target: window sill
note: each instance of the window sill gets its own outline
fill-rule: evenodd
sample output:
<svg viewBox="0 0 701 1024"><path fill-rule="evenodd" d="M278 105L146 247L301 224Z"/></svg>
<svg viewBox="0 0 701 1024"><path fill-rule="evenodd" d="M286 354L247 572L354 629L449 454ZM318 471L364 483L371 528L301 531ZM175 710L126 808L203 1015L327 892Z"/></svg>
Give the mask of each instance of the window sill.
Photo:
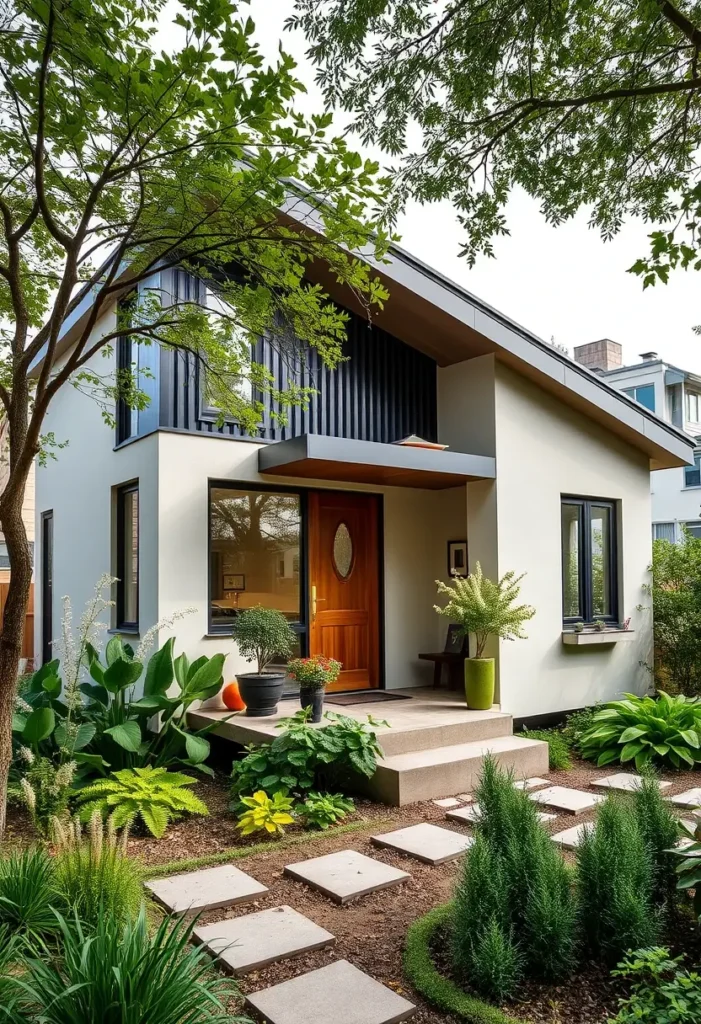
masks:
<svg viewBox="0 0 701 1024"><path fill-rule="evenodd" d="M562 644L567 645L579 646L602 645L609 645L615 643L633 641L636 630L611 628L600 631L594 630L579 632L571 630L562 630Z"/></svg>
<svg viewBox="0 0 701 1024"><path fill-rule="evenodd" d="M110 635L121 635L140 636L140 631L139 627L121 627L111 628L106 631Z"/></svg>

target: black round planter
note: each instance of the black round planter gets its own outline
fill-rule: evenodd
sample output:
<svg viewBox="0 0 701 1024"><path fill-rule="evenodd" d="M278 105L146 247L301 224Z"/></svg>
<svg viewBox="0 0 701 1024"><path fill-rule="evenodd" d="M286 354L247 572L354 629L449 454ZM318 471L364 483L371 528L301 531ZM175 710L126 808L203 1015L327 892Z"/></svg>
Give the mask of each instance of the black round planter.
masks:
<svg viewBox="0 0 701 1024"><path fill-rule="evenodd" d="M246 717L266 717L274 715L283 692L285 677L284 673L247 673L236 676L241 697L246 706Z"/></svg>
<svg viewBox="0 0 701 1024"><path fill-rule="evenodd" d="M312 707L311 723L319 723L322 719L324 695L324 689L315 690L300 688L300 704L302 708Z"/></svg>

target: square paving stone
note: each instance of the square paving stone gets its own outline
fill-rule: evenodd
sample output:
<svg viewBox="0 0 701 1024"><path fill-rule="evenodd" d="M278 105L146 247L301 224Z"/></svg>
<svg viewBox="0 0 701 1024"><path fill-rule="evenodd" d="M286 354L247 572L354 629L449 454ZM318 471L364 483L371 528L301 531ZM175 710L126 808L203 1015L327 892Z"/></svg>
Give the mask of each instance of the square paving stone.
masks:
<svg viewBox="0 0 701 1024"><path fill-rule="evenodd" d="M514 783L515 788L526 791L549 785L549 781L538 777L533 777L521 780Z"/></svg>
<svg viewBox="0 0 701 1024"><path fill-rule="evenodd" d="M472 843L473 839L451 830L425 822L416 825L403 828L384 834L372 837L371 841L376 845L393 849L409 855L432 865L437 865L461 857ZM447 814L461 814L460 810ZM473 810L474 806L462 810L467 811Z"/></svg>
<svg viewBox="0 0 701 1024"><path fill-rule="evenodd" d="M701 807L701 788L694 788L669 798L670 802L686 808L692 808Z"/></svg>
<svg viewBox="0 0 701 1024"><path fill-rule="evenodd" d="M410 874L385 864L379 861L349 849L289 865L284 868L285 874L305 883L339 903L343 904L369 893L399 884L410 878Z"/></svg>
<svg viewBox="0 0 701 1024"><path fill-rule="evenodd" d="M481 814L481 810L478 804L474 804L468 807L458 809L446 812L446 818L463 823L475 823L479 821ZM538 812L538 821L544 823L556 819L557 815L544 812Z"/></svg>
<svg viewBox="0 0 701 1024"><path fill-rule="evenodd" d="M146 886L157 900L169 911L176 914L195 913L212 910L250 901L267 892L268 888L232 865L221 865L216 867L172 876L147 882Z"/></svg>
<svg viewBox="0 0 701 1024"><path fill-rule="evenodd" d="M591 784L594 788L611 789L623 791L634 791L640 788L642 780L640 776L632 773L623 772L595 780ZM673 783L659 780L658 785L659 789L665 789L670 787Z"/></svg>
<svg viewBox="0 0 701 1024"><path fill-rule="evenodd" d="M194 935L196 941L203 943L209 951L232 969L235 974L241 975L284 959L322 948L335 942L333 935L290 907L284 905L195 928Z"/></svg>
<svg viewBox="0 0 701 1024"><path fill-rule="evenodd" d="M474 799L473 795L469 794L458 794L458 799L465 803L471 803Z"/></svg>
<svg viewBox="0 0 701 1024"><path fill-rule="evenodd" d="M529 794L531 800L560 811L576 814L582 813L594 807L605 798L601 795L588 793L560 786L552 786Z"/></svg>
<svg viewBox="0 0 701 1024"><path fill-rule="evenodd" d="M460 800L454 797L449 797L447 798L437 799L432 802L436 805L443 808L447 808L459 806Z"/></svg>
<svg viewBox="0 0 701 1024"><path fill-rule="evenodd" d="M326 966L249 995L246 1002L271 1024L376 1024L397 1024L415 1014L416 1007L406 999L381 984L345 960L340 960Z"/></svg>
<svg viewBox="0 0 701 1024"><path fill-rule="evenodd" d="M595 824L591 823L582 823L555 834L551 836L552 840L562 847L569 850L575 849L579 845L586 830L593 830Z"/></svg>

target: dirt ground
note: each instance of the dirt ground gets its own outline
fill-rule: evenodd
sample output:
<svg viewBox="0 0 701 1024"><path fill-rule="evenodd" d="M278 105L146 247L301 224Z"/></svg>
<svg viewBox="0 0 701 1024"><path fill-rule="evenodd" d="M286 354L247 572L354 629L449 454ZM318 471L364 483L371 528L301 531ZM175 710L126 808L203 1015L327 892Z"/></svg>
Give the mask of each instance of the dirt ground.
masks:
<svg viewBox="0 0 701 1024"><path fill-rule="evenodd" d="M359 800L351 820L367 822L360 830L339 836L314 835L307 844L285 849L271 839L269 850L236 860L236 865L267 886L270 893L251 904L202 916L202 924L287 903L337 936L334 946L248 974L238 982L243 993L253 992L324 965L342 957L417 1004L416 1024L452 1024L454 1019L429 1007L404 981L402 971L402 949L408 924L433 907L450 899L460 867L456 862L435 867L372 845L370 835L427 820L464 833L470 829L445 820L445 810L428 801L397 809ZM153 867L170 861L191 858L260 842L258 835L243 840L236 831L235 819L229 810L225 779L200 782L197 791L211 809L209 818L190 818L171 826L162 841L137 836L130 839L130 853ZM410 872L411 879L397 887L372 894L342 907L294 880L283 877L284 865L349 847ZM616 992L598 970L587 971L560 988L551 987L545 992L530 984L521 990L527 1004L503 1008L518 1019L541 1024L604 1024L616 1011ZM570 771L548 773L550 783L588 790L591 780L619 770L615 767L602 770L578 760ZM674 784L665 794L672 795L700 784L698 772L667 772L662 777ZM24 814L11 810L8 841L26 842L30 832ZM550 834L594 817L594 811L580 816L560 815L546 826ZM285 835L291 836L302 831L292 826Z"/></svg>

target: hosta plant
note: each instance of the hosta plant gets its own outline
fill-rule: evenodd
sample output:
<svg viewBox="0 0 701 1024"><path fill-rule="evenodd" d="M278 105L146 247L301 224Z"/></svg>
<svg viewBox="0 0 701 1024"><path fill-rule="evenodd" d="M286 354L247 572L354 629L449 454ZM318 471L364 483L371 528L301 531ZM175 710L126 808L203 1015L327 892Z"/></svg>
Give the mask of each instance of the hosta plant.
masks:
<svg viewBox="0 0 701 1024"><path fill-rule="evenodd" d="M186 814L208 815L208 809L205 803L187 788L196 784L196 780L178 772L148 766L144 768L124 769L87 787L78 795L81 821L89 821L96 810L116 829L141 820L151 834L158 839L162 837L171 821L177 820Z"/></svg>
<svg viewBox="0 0 701 1024"><path fill-rule="evenodd" d="M306 825L324 830L335 824L355 809L352 800L340 794L328 794L311 791L304 802L299 804L296 809L296 813L303 817Z"/></svg>
<svg viewBox="0 0 701 1024"><path fill-rule="evenodd" d="M285 791L277 791L271 799L264 791L260 790L249 797L243 797L241 802L246 809L239 815L237 828L241 831L241 835L248 835L260 831L264 831L272 835L283 835L285 826L294 823L294 818L292 814L293 801Z"/></svg>
<svg viewBox="0 0 701 1024"><path fill-rule="evenodd" d="M596 762L600 766L615 762L624 763L634 761L638 770L653 761L671 765L677 768L694 765L701 760L701 700L680 695L672 697L661 691L657 698L625 694L624 699L607 704L593 716L593 723L580 739L580 749L583 757Z"/></svg>

